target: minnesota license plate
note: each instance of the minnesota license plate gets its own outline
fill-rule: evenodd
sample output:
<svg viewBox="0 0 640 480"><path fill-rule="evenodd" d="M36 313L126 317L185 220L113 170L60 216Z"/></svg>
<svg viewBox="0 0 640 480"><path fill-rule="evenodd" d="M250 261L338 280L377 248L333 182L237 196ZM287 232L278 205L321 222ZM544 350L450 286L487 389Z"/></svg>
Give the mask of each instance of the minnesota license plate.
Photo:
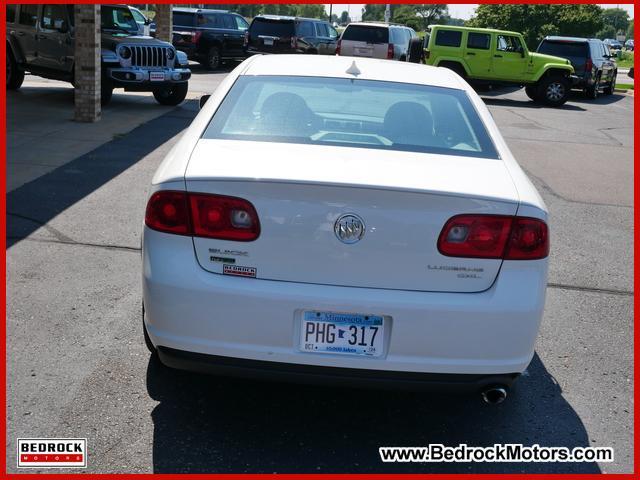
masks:
<svg viewBox="0 0 640 480"><path fill-rule="evenodd" d="M153 72L149 72L150 77L150 81L164 81L165 77L163 72L155 72L151 71Z"/></svg>
<svg viewBox="0 0 640 480"><path fill-rule="evenodd" d="M312 311L305 311L301 320L300 337L300 349L305 352L326 353L376 357L383 355L384 337L384 322L382 316L358 314L352 314Z"/></svg>
<svg viewBox="0 0 640 480"><path fill-rule="evenodd" d="M264 39L263 40L263 44L267 46L271 46L274 45L274 41L275 40L266 38Z"/></svg>

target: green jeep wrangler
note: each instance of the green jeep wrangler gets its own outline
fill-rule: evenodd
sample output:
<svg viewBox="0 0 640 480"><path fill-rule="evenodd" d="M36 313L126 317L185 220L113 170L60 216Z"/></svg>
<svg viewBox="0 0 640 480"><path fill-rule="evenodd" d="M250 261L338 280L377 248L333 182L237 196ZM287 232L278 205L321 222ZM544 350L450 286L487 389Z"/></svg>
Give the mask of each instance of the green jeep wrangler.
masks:
<svg viewBox="0 0 640 480"><path fill-rule="evenodd" d="M553 56L529 52L521 33L488 29L438 25L432 25L426 42L426 64L450 68L470 83L474 84L511 85L524 86L528 96L534 101L555 107L560 106L567 101L573 81L574 69L569 60Z"/></svg>

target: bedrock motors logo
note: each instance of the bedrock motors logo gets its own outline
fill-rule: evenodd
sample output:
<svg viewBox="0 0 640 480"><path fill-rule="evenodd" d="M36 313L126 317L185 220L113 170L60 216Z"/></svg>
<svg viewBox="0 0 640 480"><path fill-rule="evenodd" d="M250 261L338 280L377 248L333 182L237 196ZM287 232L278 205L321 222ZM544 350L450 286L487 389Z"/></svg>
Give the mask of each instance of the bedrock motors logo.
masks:
<svg viewBox="0 0 640 480"><path fill-rule="evenodd" d="M87 439L58 439L32 438L30 439L18 439L17 444L18 468L67 468L78 467L83 468L87 466L87 451L86 447L87 443Z"/></svg>

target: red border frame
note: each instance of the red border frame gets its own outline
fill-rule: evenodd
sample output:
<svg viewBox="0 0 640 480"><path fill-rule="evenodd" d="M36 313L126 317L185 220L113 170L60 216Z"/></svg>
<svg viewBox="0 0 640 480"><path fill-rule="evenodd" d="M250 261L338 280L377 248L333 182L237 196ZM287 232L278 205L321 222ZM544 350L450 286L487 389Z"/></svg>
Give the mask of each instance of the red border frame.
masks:
<svg viewBox="0 0 640 480"><path fill-rule="evenodd" d="M0 367L1 381L6 395L0 395L0 411L6 412L7 373L6 298L6 171L6 75L0 75L0 108L3 114L0 119L0 145L3 162L0 177L2 192L0 199L0 214L2 218L0 232L0 244L5 267L0 274L5 287L3 293L4 301L2 307L2 329L0 333L1 350L5 361ZM498 477L508 479L535 477L535 474L466 474L275 474L279 477L318 479L346 478L363 480L372 478L381 479L395 479L399 477L422 478L456 478L460 476L471 476ZM182 475L194 480L216 478L257 478L267 474L95 474L77 473L103 479L114 478L137 478L151 476L168 480ZM0 474L4 478L35 478L39 474L19 473L7 473L6 415L0 415L0 428L4 433L5 454L0 458ZM480 4L591 4L596 2L584 0L561 1L563 0L546 1L534 0L530 1L514 0L503 2L492 0L480 0ZM612 474L616 478L635 478L640 463L637 439L639 423L634 409L634 472L627 474ZM636 381L640 369L636 360L640 335L634 327L634 404L638 403L639 396ZM638 257L640 253L640 235L635 227L634 229L634 292ZM544 478L582 479L599 474L545 474ZM635 122L640 100L634 95L634 146L640 139L640 134ZM6 36L6 8L0 8L0 32ZM49 0L48 3L81 3L90 4L105 3L100 1ZM634 174L634 207L640 201L640 189L636 183ZM319 3L312 0L295 0L291 2L273 0L265 3ZM634 172L640 167L640 156L634 149ZM63 479L75 474L60 474L52 473L46 475L52 478ZM410 1L389 1L373 0L369 3L387 3L402 4ZM634 294L634 321L640 303ZM163 3L179 4L188 2L157 0L154 4ZM618 3L611 0L606 0L602 4L617 5L629 5L629 3ZM1 2L4 3L43 3L32 0L23 0L19 2ZM6 59L2 60L7 51L3 49L0 53L0 64L5 64ZM639 212L634 208L634 228L638 222ZM447 4L469 4L465 1L455 0ZM256 0L245 0L245 4L264 3ZM634 50L634 63L640 55ZM348 4L348 2L339 2L335 5Z"/></svg>

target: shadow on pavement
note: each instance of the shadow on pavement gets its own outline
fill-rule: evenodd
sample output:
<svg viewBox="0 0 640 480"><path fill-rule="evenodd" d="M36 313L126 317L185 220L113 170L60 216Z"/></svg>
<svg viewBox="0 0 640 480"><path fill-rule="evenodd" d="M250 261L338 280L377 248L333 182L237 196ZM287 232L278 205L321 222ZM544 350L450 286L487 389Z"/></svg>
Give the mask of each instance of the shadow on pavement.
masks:
<svg viewBox="0 0 640 480"><path fill-rule="evenodd" d="M479 92L479 94L486 105L504 106L535 109L548 108L555 108L553 107L549 107L526 99L521 101L512 99L487 96L484 92ZM573 98L569 99L571 100L558 108L565 110L578 111L587 111L583 108L572 104Z"/></svg>
<svg viewBox="0 0 640 480"><path fill-rule="evenodd" d="M583 92L573 91L571 94L570 102L575 103L589 104L602 105L607 105L615 103L623 100L627 96L619 93L614 93L610 95L606 95L600 94L597 99L590 99L585 96Z"/></svg>
<svg viewBox="0 0 640 480"><path fill-rule="evenodd" d="M187 127L197 112L197 108L181 108L175 109L136 128L126 135L103 145L6 194L7 216L7 248L28 236L41 226L109 181L133 165Z"/></svg>
<svg viewBox="0 0 640 480"><path fill-rule="evenodd" d="M473 446L487 446L496 443L518 443L529 445L577 447L590 445L587 433L578 415L563 397L561 389L536 354L526 374L518 381L506 402L496 406L484 405L478 395L457 396L407 392L346 389L239 380L182 372L163 367L155 355L150 358L147 371L148 394L159 403L151 414L154 425L153 464L155 473L271 472L362 472L403 472L407 473L456 472L600 473L597 463L526 463L430 464L408 463L384 464L379 460L378 446L424 446L433 442L453 446L463 443Z"/></svg>

